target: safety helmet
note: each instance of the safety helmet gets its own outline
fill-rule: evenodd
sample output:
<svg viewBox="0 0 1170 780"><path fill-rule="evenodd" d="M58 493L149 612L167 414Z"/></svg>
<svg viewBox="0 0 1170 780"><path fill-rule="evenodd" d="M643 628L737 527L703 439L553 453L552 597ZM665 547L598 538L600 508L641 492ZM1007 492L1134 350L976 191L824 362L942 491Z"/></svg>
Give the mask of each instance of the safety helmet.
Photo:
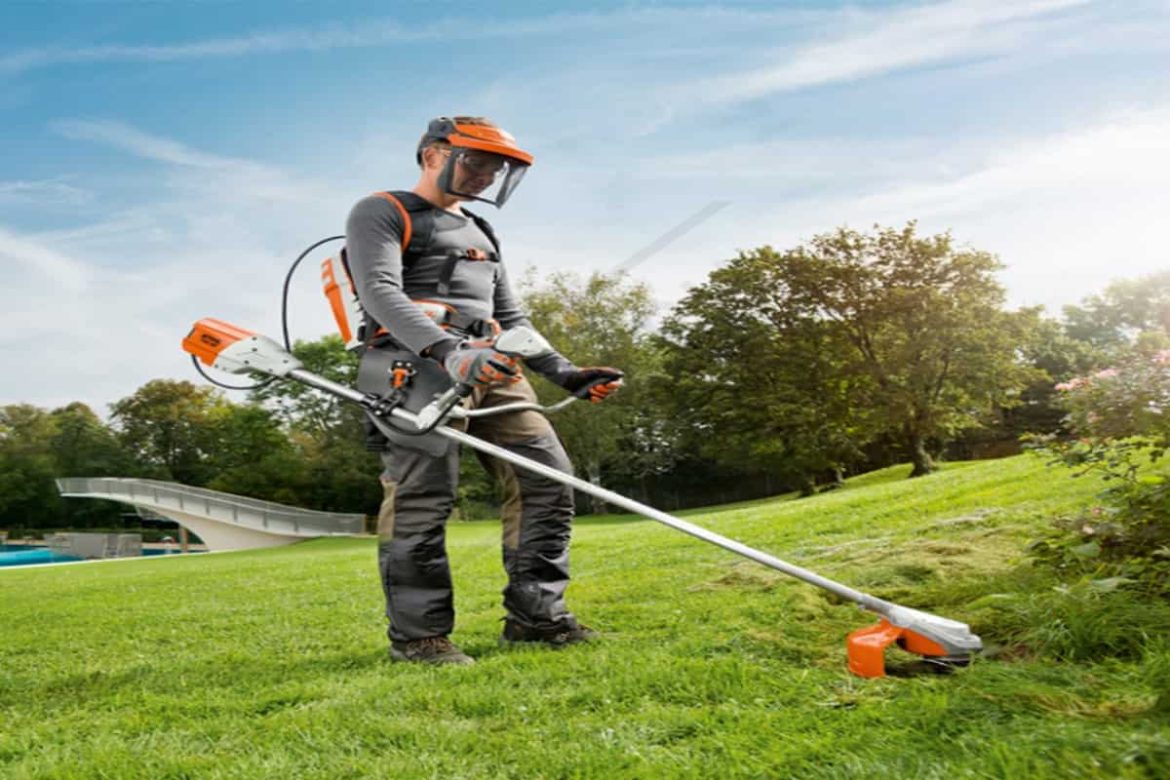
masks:
<svg viewBox="0 0 1170 780"><path fill-rule="evenodd" d="M518 185L534 159L531 154L519 148L512 135L496 126L462 118L439 117L431 120L418 145L416 159L421 166L424 148L439 143L450 151L438 179L438 187L448 194L464 199L482 201L499 207L503 205Z"/></svg>

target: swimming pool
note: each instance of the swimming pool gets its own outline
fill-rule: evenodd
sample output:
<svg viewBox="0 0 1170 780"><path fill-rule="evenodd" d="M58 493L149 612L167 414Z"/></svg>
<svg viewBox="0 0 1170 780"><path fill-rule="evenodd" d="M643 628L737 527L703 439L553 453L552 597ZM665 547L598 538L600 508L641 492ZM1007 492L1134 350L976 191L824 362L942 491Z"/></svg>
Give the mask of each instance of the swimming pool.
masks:
<svg viewBox="0 0 1170 780"><path fill-rule="evenodd" d="M0 567L17 566L75 561L81 559L55 553L47 547L19 546L20 547L7 545L0 552Z"/></svg>
<svg viewBox="0 0 1170 780"><path fill-rule="evenodd" d="M82 560L76 557L55 553L47 547L41 546L9 545L0 545L0 567L5 567L74 562ZM178 555L182 553L177 549L172 550L164 549L142 549L142 556Z"/></svg>

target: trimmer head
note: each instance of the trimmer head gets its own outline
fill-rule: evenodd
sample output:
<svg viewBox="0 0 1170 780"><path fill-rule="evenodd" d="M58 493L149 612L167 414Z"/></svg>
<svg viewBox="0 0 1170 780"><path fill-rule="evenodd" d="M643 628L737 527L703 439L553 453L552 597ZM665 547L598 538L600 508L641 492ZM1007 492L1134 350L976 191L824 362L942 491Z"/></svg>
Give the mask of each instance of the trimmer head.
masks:
<svg viewBox="0 0 1170 780"><path fill-rule="evenodd" d="M882 677L886 675L884 655L886 648L895 642L902 650L922 656L926 661L946 667L967 666L974 655L982 650L982 643L979 637L971 632L966 624L904 607L895 606L876 625L854 631L847 638L848 668L856 675L867 678Z"/></svg>

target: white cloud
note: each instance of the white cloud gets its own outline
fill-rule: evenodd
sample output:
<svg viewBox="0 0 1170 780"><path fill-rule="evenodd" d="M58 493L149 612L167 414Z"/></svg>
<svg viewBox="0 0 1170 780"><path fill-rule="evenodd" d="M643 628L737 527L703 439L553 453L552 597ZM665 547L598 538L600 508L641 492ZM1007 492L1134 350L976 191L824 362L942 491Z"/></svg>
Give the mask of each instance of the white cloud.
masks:
<svg viewBox="0 0 1170 780"><path fill-rule="evenodd" d="M92 195L87 190L71 185L59 179L24 181L26 180L0 181L0 204L55 202L70 205L75 205L88 201Z"/></svg>
<svg viewBox="0 0 1170 780"><path fill-rule="evenodd" d="M1009 61L1013 67L1105 48L1129 52L1128 44L1112 32L1131 25L1133 15L1149 26L1151 18L1093 0L946 0L942 2L902 2L876 8L847 5L786 21L777 17L759 18L750 30L720 19L700 28L709 43L703 53L686 58L677 69L652 59L602 80L607 94L594 96L588 81L568 94L588 96L587 106L615 94L630 98L621 105L622 124L638 139L655 135L668 127L676 129L706 114L730 117L734 108L756 100L769 109L780 101L763 102L766 98L881 77L923 68L961 65L966 73ZM1164 37L1150 31L1142 36L1145 45L1165 47ZM607 63L591 63L581 67L606 73ZM557 94L546 86L542 94Z"/></svg>
<svg viewBox="0 0 1170 780"><path fill-rule="evenodd" d="M1070 194L1098 196L1103 207L1118 199L1130 200L1134 195L1161 201L1170 186L1170 111L1147 110L1123 114L1078 130L1042 139L1018 142L1007 149L989 154L978 169L937 183L905 183L895 190L864 199L857 205L880 212L899 210L927 216L970 213L1011 200L1034 198L1043 203L1064 202Z"/></svg>
<svg viewBox="0 0 1170 780"><path fill-rule="evenodd" d="M48 247L0 227L0 255L12 269L7 273L10 284L18 283L23 279L31 280L31 286L49 289L59 288L69 292L80 292L86 287L88 273L84 265ZM0 329L8 339L24 331L17 327L19 320L13 320L5 323ZM34 326L43 321L43 318L35 318L29 322ZM11 311L4 311L2 316L11 317Z"/></svg>
<svg viewBox="0 0 1170 780"><path fill-rule="evenodd" d="M151 62L233 57L254 54L270 54L291 51L315 51L338 48L363 47L411 38L410 31L390 21L380 21L372 24L351 27L338 25L328 25L318 30L289 30L253 33L249 35L167 44L78 46L69 48L47 47L14 52L0 58L0 72L20 72L51 65L100 62Z"/></svg>
<svg viewBox="0 0 1170 780"><path fill-rule="evenodd" d="M204 194L218 206L217 213L224 213L226 204L234 200L247 200L253 207L268 203L281 203L283 208L290 202L321 204L321 191L330 188L327 182L308 181L294 177L275 167L248 160L219 155L194 148L177 140L152 134L121 122L106 120L60 120L51 125L56 132L69 139L98 142L128 153L138 158L166 165L175 174L170 181L171 188L185 190L192 194Z"/></svg>
<svg viewBox="0 0 1170 780"><path fill-rule="evenodd" d="M847 32L782 52L782 61L746 71L723 74L687 85L679 94L690 105L717 105L737 103L777 93L826 84L863 79L913 67L1002 52L1020 45L1027 37L1039 31L1032 23L1043 17L1086 5L1090 0L1023 0L1007 3L996 0L951 0L940 3L900 7L850 16L857 17Z"/></svg>
<svg viewBox="0 0 1170 780"><path fill-rule="evenodd" d="M252 163L195 150L177 141L150 134L120 122L105 120L64 120L53 123L52 128L68 139L96 141L110 145L146 159L189 167L219 169L245 166L251 168L259 167Z"/></svg>
<svg viewBox="0 0 1170 780"><path fill-rule="evenodd" d="M160 166L151 200L124 212L106 213L101 221L38 233L20 232L0 224L0 261L6 269L0 293L0 404L21 401L50 406L81 399L103 414L106 403L127 395L149 379L162 377L198 380L178 342L199 317L214 316L279 337L279 297L284 274L295 253L317 237L338 232L353 193L339 194L330 183L312 180L255 162L214 154L122 124L109 122L67 122L58 127L70 137L103 143ZM293 287L290 304L292 336L313 339L333 329L313 261L318 255L304 263Z"/></svg>
<svg viewBox="0 0 1170 780"><path fill-rule="evenodd" d="M48 66L100 62L161 62L377 47L395 43L438 41L444 42L498 38L575 36L618 29L624 36L636 28L718 23L726 29L749 28L781 20L790 24L818 14L805 11L758 12L710 7L687 9L623 9L608 13L561 13L508 21L462 18L436 19L427 24L408 25L394 19L370 19L352 23L329 22L306 28L259 31L245 35L163 44L125 44L60 47L49 46L17 51L0 56L0 73L14 74Z"/></svg>
<svg viewBox="0 0 1170 780"><path fill-rule="evenodd" d="M697 232L695 239L668 248L635 272L668 299L677 297L738 250L769 244L786 249L843 224L866 231L874 224L899 225L916 218L921 232L952 231L957 241L998 254L1007 266L1002 278L1014 304L1045 304L1051 312L1101 289L1114 278L1130 278L1170 268L1170 255L1162 236L1170 194L1170 108L1150 108L1097 117L1065 132L1042 136L1012 135L961 139L903 138L892 142L821 138L815 141L780 141L716 149L687 162L681 158L648 159L639 171L660 170L670 192L712 193L712 181L726 181L736 205ZM574 237L561 234L560 242L574 244Z"/></svg>
<svg viewBox="0 0 1170 780"><path fill-rule="evenodd" d="M102 248L82 244L67 254L55 246L0 227L0 262L16 261L16 269L6 270L7 281L0 298L0 403L27 402L49 407L80 399L104 415L106 404L129 394L150 379L165 377L201 382L178 345L194 321L209 315L279 338L279 290L289 258L210 241L176 240L141 254L134 268L112 268L104 261ZM316 337L329 330L327 308L317 286L315 265L305 266L291 295L291 326L294 337Z"/></svg>
<svg viewBox="0 0 1170 780"><path fill-rule="evenodd" d="M1023 140L990 154L961 174L932 181L906 182L885 192L856 200L848 208L860 219L889 219L894 215L921 217L924 224L953 226L958 237L995 252L1009 265L1005 278L1014 299L1024 303L1045 303L1052 310L1102 288L1112 279L1142 275L1170 268L1170 254L1161 238L1170 194L1170 109L1146 109L1104 118L1077 130L1038 139Z"/></svg>

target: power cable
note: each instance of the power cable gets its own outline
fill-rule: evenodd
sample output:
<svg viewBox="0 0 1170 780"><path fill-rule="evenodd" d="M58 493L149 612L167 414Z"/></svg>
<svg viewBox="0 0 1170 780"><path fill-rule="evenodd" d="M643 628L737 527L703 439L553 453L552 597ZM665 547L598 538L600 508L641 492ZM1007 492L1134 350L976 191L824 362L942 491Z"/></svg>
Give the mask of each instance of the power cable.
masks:
<svg viewBox="0 0 1170 780"><path fill-rule="evenodd" d="M294 260L286 274L282 288L281 319L283 340L285 349L291 353L292 349L288 324L288 304L291 281L295 272L303 260L315 249L329 242L344 239L345 235L338 235L319 240L308 247ZM199 363L196 357L191 355L192 362L197 372L206 380L214 385L225 389L246 391L257 390L267 386L274 381L277 377L270 377L256 384L244 386L226 384L209 376Z"/></svg>

